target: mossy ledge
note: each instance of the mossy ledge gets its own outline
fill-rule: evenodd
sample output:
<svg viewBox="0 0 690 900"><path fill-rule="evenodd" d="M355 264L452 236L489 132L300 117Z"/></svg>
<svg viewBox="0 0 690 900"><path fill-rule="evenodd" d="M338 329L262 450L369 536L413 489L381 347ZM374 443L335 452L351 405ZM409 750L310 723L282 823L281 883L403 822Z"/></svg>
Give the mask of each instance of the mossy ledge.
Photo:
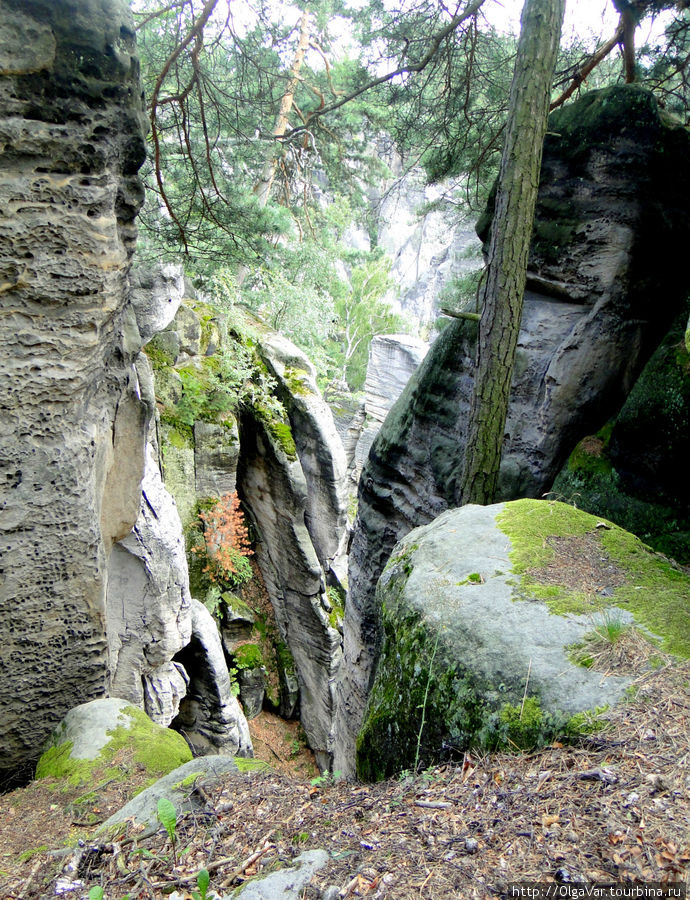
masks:
<svg viewBox="0 0 690 900"><path fill-rule="evenodd" d="M525 598L544 601L552 612L586 614L617 606L627 609L638 623L660 638L663 649L678 656L690 657L690 576L668 559L655 552L638 538L612 523L561 502L526 499L507 504L497 517L497 525L511 539L512 549L510 556L514 573L520 577L520 586ZM612 589L610 596L578 592L558 585L544 584L534 572L548 564L554 558L554 551L548 542L549 538L582 536L590 533L597 534L603 550L614 564L625 574L625 583Z"/></svg>

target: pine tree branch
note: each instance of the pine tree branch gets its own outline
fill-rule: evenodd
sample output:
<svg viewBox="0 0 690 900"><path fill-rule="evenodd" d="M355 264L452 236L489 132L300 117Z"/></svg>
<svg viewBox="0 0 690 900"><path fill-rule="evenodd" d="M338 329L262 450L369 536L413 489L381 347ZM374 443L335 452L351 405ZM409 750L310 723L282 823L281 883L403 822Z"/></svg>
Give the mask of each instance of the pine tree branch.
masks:
<svg viewBox="0 0 690 900"><path fill-rule="evenodd" d="M372 89L386 83L403 74L417 73L423 71L435 57L443 41L459 27L462 23L476 14L483 4L485 0L473 0L463 12L453 17L449 23L432 37L428 51L419 62L402 66L371 81L333 103L313 112L309 117L309 121L319 118L336 110ZM299 125L283 134L282 140L289 140L304 130L306 126Z"/></svg>

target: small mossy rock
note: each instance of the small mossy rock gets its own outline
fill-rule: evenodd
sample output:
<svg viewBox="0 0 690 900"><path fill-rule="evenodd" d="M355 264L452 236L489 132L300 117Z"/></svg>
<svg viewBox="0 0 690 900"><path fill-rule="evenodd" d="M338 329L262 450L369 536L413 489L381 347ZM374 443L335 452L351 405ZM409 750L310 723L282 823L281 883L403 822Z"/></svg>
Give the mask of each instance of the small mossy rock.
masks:
<svg viewBox="0 0 690 900"><path fill-rule="evenodd" d="M208 755L199 757L180 765L140 793L103 823L99 831L107 831L128 822L155 829L158 824L157 808L159 799L166 798L173 804L179 817L199 807L192 789L197 779L218 778L237 774L240 770L234 758L230 756L218 755ZM242 771L252 771L246 765Z"/></svg>
<svg viewBox="0 0 690 900"><path fill-rule="evenodd" d="M262 667L241 669L238 673L239 695L246 718L250 720L256 717L262 711L265 693L266 670Z"/></svg>
<svg viewBox="0 0 690 900"><path fill-rule="evenodd" d="M140 709L123 700L114 697L87 702L70 710L52 734L49 745L38 762L36 777L41 778L50 776L68 779L75 784L88 781L94 769L104 765L120 751L124 751L117 764L136 768L143 766L152 777L161 777L191 758L191 752L181 734L156 724Z"/></svg>
<svg viewBox="0 0 690 900"><path fill-rule="evenodd" d="M382 611L383 646L357 746L357 772L365 780L378 780L415 765L439 761L472 745L526 748L570 732L579 714L615 704L623 696L630 679L621 675L603 676L576 664L568 649L590 632L603 611L655 633L666 650L690 656L690 577L650 550L630 533L565 504L532 499L484 507L470 505L444 513L428 525L412 531L395 549L377 586L377 600ZM596 584L591 592L554 578L552 539L567 539L570 557L577 557L577 542L585 536L602 544L600 554L617 574L612 586Z"/></svg>

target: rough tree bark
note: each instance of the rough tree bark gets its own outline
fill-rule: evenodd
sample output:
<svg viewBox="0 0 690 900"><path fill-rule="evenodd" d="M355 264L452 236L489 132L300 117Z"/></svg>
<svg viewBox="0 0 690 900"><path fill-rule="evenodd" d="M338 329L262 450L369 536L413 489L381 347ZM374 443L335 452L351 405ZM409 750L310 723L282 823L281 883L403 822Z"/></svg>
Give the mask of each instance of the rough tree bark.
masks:
<svg viewBox="0 0 690 900"><path fill-rule="evenodd" d="M543 143L547 123L551 86L565 7L565 0L525 0L521 22L521 31L510 99L509 114L492 226L487 276L483 294L483 305L479 327L477 359L460 499L462 503L492 503L496 489L515 354L522 311L529 248L538 189Z"/></svg>

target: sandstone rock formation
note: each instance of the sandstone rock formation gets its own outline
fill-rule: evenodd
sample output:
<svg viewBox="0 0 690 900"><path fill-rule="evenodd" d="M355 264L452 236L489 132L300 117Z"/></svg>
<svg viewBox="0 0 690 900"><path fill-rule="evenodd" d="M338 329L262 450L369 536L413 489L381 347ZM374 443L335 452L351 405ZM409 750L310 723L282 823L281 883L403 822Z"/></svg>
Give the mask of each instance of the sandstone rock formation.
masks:
<svg viewBox="0 0 690 900"><path fill-rule="evenodd" d="M345 453L335 428L333 417L316 384L316 371L306 355L279 333L262 329L260 352L271 373L278 381L277 394L283 405L289 418L297 454L307 487L305 517L305 523L321 566L327 573L338 556L342 554L347 522L347 494Z"/></svg>
<svg viewBox="0 0 690 900"><path fill-rule="evenodd" d="M596 434L586 436L577 446L553 483L553 495L575 502L579 508L610 519L641 537L646 543L684 565L690 565L690 481L687 461L690 456L690 353L684 342L686 322L683 314L666 336L644 369L619 413Z"/></svg>
<svg viewBox="0 0 690 900"><path fill-rule="evenodd" d="M85 703L71 709L51 734L49 743L39 761L36 772L38 778L46 777L69 778L86 784L93 778L94 772L108 766L116 753L120 752L120 764L126 770L134 771L137 766L155 777L161 777L191 759L191 753L182 736L153 722L142 710L121 699L103 698Z"/></svg>
<svg viewBox="0 0 690 900"><path fill-rule="evenodd" d="M348 461L351 480L357 485L372 444L390 410L404 389L408 381L421 363L430 346L419 338L405 334L375 335L370 345L364 392L364 416L360 424L360 430L356 444Z"/></svg>
<svg viewBox="0 0 690 900"><path fill-rule="evenodd" d="M106 619L110 661L109 693L143 707L154 721L167 726L177 715L181 698L186 694L189 677L182 667L172 662L173 657L190 642L192 628L188 573L181 525L173 499L163 486L157 461L149 444L143 482L140 514L131 533L113 547L108 567Z"/></svg>
<svg viewBox="0 0 690 900"><path fill-rule="evenodd" d="M173 321L147 348L156 370L156 394L162 407L161 452L165 484L175 497L185 527L193 526L199 503L237 490L258 538L256 560L274 611L278 644L274 651L282 714L295 715L298 709L308 740L324 766L328 765L333 708L333 682L341 656L337 614L326 592L327 580L341 562L347 532L345 456L330 413L316 385L314 368L303 353L289 341L256 321L233 323L223 321L216 309L191 295L187 285L185 299ZM232 365L254 368L254 376L275 385L274 396L245 397L238 423L235 418L237 400L223 394L224 384L237 377ZM238 603L237 597L220 595L220 613L227 658L241 671L223 610ZM201 600L208 597L208 579L197 578L193 564L192 594ZM245 327L253 335L246 347L241 332ZM186 714L184 701L178 725ZM234 354L235 363L222 362Z"/></svg>
<svg viewBox="0 0 690 900"><path fill-rule="evenodd" d="M192 632L191 639L184 649L177 654L176 661L191 676L186 695L180 703L179 712L171 726L182 732L196 755L214 753L235 756L253 756L253 751L246 719L232 690L229 673L216 623L206 607L197 600L191 599L191 618Z"/></svg>
<svg viewBox="0 0 690 900"><path fill-rule="evenodd" d="M105 571L110 546L127 535L138 516L148 412L133 363L142 343L128 295L128 271L135 238L134 219L143 195L137 172L145 156L143 133L144 114L130 14L125 0L3 0L0 30L0 140L1 146L0 299L3 347L12 348L0 361L0 479L2 483L0 613L2 672L0 699L2 770L37 757L48 733L66 711L83 700L104 695L107 687L107 644L105 630Z"/></svg>
<svg viewBox="0 0 690 900"><path fill-rule="evenodd" d="M319 765L328 769L330 761L330 737L334 708L334 682L341 658L341 639L326 589L325 576L306 523L308 500L307 482L299 461L295 445L286 444L284 433L281 440L259 417L248 415L241 419L242 448L238 473L238 485L258 534L256 557L274 609L277 626L294 659L300 690L300 718Z"/></svg>
<svg viewBox="0 0 690 900"><path fill-rule="evenodd" d="M378 246L384 249L392 259L391 275L397 288L385 297L394 308L424 326L432 325L438 316L439 295L452 279L480 267L480 246L471 220L457 220L457 203L450 200L458 186L447 183L428 185L423 171L416 169L402 175L399 159L391 159L392 167L398 178L382 195L376 204L375 213L378 224Z"/></svg>
<svg viewBox="0 0 690 900"><path fill-rule="evenodd" d="M478 744L486 748L509 745L527 749L558 734L577 733L583 722L591 722L595 711L620 700L634 673L662 647L689 656L690 633L684 608L690 585L690 575L672 567L633 536L569 505L535 499L484 507L473 505L447 511L428 525L413 530L396 547L377 586L377 599L383 611L384 642L357 747L357 772L366 779L381 779L408 768L462 755L466 747ZM639 628L634 645L635 667L616 671L609 633L615 623L617 640L624 640L625 628Z"/></svg>
<svg viewBox="0 0 690 900"><path fill-rule="evenodd" d="M641 369L677 315L688 290L688 274L681 250L690 230L690 179L683 161L690 148L689 134L658 109L651 95L636 86L625 86L594 92L554 115L545 148L522 324L506 432L498 497L539 496L549 490L556 474L579 438L600 427L619 409ZM373 591L394 544L412 528L428 522L457 501L474 360L474 323L455 321L445 330L393 409L372 448L360 482L359 517L353 541L344 637L345 673L339 692L336 768L351 772L355 740L380 644L380 622ZM485 237L491 220L489 215L479 224Z"/></svg>
<svg viewBox="0 0 690 900"><path fill-rule="evenodd" d="M234 756L209 755L199 757L182 764L139 793L106 820L99 828L99 832L111 833L112 826L122 824L144 827L146 833L152 833L160 827L160 820L158 816L158 801L162 798L166 798L174 805L179 817L191 813L201 813L205 805L199 796L198 792L190 790L190 782L198 780L208 787L240 772Z"/></svg>

